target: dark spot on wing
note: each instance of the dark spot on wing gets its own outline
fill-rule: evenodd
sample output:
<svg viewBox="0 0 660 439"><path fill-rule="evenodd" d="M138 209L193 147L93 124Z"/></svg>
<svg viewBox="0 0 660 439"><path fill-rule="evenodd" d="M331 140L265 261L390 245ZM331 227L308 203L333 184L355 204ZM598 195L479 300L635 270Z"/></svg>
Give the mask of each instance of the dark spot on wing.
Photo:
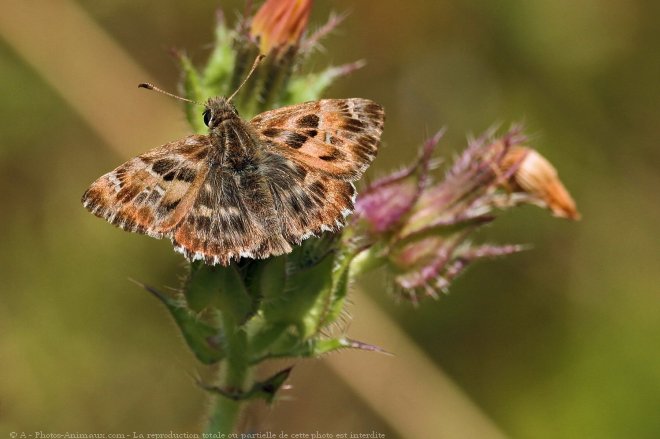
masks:
<svg viewBox="0 0 660 439"><path fill-rule="evenodd" d="M123 226L122 226L125 230L129 230L131 231L135 229L136 225L135 221L132 219L127 217L123 221Z"/></svg>
<svg viewBox="0 0 660 439"><path fill-rule="evenodd" d="M88 201L89 205L86 207L89 209L99 204L101 204L102 199L101 195L99 191L94 189L88 189L83 195L82 199L83 203Z"/></svg>
<svg viewBox="0 0 660 439"><path fill-rule="evenodd" d="M146 192L142 192L134 199L134 203L136 204L140 204L144 202L147 198L149 194Z"/></svg>
<svg viewBox="0 0 660 439"><path fill-rule="evenodd" d="M329 143L334 146L342 146L344 145L344 141L343 140L339 138L334 136L330 136L329 139Z"/></svg>
<svg viewBox="0 0 660 439"><path fill-rule="evenodd" d="M294 168L296 178L301 179L299 180L304 180L307 174L307 170L301 165L295 163Z"/></svg>
<svg viewBox="0 0 660 439"><path fill-rule="evenodd" d="M277 128L268 128L264 130L263 129L262 133L264 136L269 137L271 138L276 137L282 132L282 130Z"/></svg>
<svg viewBox="0 0 660 439"><path fill-rule="evenodd" d="M363 111L368 114L375 115L381 115L383 111L381 106L375 103L371 102L363 108Z"/></svg>
<svg viewBox="0 0 660 439"><path fill-rule="evenodd" d="M319 121L319 117L317 115L313 114L309 114L302 117L297 120L298 127L303 128L318 128Z"/></svg>
<svg viewBox="0 0 660 439"><path fill-rule="evenodd" d="M378 139L374 136L368 135L364 135L360 137L359 137L357 142L361 145L368 146L374 148L376 147L378 143Z"/></svg>
<svg viewBox="0 0 660 439"><path fill-rule="evenodd" d="M117 193L116 197L118 201L123 202L127 202L131 200L137 196L140 191L140 188L136 186L132 186L128 185L123 188Z"/></svg>
<svg viewBox="0 0 660 439"><path fill-rule="evenodd" d="M176 200L170 203L164 203L159 206L158 210L161 211L168 212L176 208L180 202L180 200Z"/></svg>
<svg viewBox="0 0 660 439"><path fill-rule="evenodd" d="M314 181L310 186L309 185L311 192L322 196L325 196L326 187L325 186L321 181Z"/></svg>
<svg viewBox="0 0 660 439"><path fill-rule="evenodd" d="M300 212L302 211L302 207L298 199L295 195L291 195L289 198L289 203L292 209L296 212Z"/></svg>
<svg viewBox="0 0 660 439"><path fill-rule="evenodd" d="M334 161L345 158L344 154L340 151L338 149L334 149L328 154L320 156L319 158L324 161Z"/></svg>
<svg viewBox="0 0 660 439"><path fill-rule="evenodd" d="M193 155L193 158L199 160L203 159L207 157L209 152L208 148L203 148L201 149Z"/></svg>
<svg viewBox="0 0 660 439"><path fill-rule="evenodd" d="M178 181L179 180L187 182L191 182L195 179L196 175L196 173L193 169L187 168L183 168L181 169L180 169L176 177Z"/></svg>
<svg viewBox="0 0 660 439"><path fill-rule="evenodd" d="M300 194L300 200L301 202L307 210L309 210L315 207L316 207L315 201L305 193L301 193L303 194Z"/></svg>
<svg viewBox="0 0 660 439"><path fill-rule="evenodd" d="M348 119L344 124L342 127L344 129L353 132L359 132L363 131L365 126L363 122L357 119Z"/></svg>
<svg viewBox="0 0 660 439"><path fill-rule="evenodd" d="M154 204L158 202L162 196L158 191L154 190L153 190L148 196L146 200L148 204Z"/></svg>
<svg viewBox="0 0 660 439"><path fill-rule="evenodd" d="M307 136L293 132L289 132L284 142L291 148L297 149L301 148L307 140Z"/></svg>
<svg viewBox="0 0 660 439"><path fill-rule="evenodd" d="M340 192L339 195L343 201L343 204L350 207L352 210L353 206L352 200L353 190L351 186L351 189L346 191L347 192Z"/></svg>
<svg viewBox="0 0 660 439"><path fill-rule="evenodd" d="M173 160L169 159L158 159L152 166L153 171L159 175L163 175L167 173L173 169L177 166L177 162Z"/></svg>
<svg viewBox="0 0 660 439"><path fill-rule="evenodd" d="M123 182L124 178L126 174L127 170L124 166L122 166L115 171L115 175L117 179Z"/></svg>

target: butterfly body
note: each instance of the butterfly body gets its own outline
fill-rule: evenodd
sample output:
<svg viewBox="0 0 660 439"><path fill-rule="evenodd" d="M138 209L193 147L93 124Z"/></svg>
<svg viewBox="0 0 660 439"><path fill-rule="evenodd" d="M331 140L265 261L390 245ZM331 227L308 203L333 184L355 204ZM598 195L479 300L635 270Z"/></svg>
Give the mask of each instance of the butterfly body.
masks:
<svg viewBox="0 0 660 439"><path fill-rule="evenodd" d="M359 178L375 156L383 126L384 114L380 106L366 99L332 99L310 102L265 112L248 121L241 119L232 103L223 97L209 99L202 116L209 129L209 135L192 135L154 149L127 162L95 181L83 195L82 202L88 210L125 230L171 240L175 248L190 260L202 260L208 264L228 264L243 257L260 258L287 253L302 240L325 231L335 231L343 226L345 217L352 211L355 192L352 182Z"/></svg>

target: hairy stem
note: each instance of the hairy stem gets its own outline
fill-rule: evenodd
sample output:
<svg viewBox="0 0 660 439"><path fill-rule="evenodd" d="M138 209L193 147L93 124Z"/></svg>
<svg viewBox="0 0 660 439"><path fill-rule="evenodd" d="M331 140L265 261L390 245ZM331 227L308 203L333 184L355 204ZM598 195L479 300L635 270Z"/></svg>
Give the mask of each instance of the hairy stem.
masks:
<svg viewBox="0 0 660 439"><path fill-rule="evenodd" d="M219 371L219 376L216 383L227 395L213 394L211 401L211 407L205 431L207 433L232 433L236 429L242 409L246 401L239 397L245 390L251 374L251 368L248 361L247 350L248 341L246 333L228 313L224 313L222 319L227 355ZM228 396L235 394L235 398Z"/></svg>

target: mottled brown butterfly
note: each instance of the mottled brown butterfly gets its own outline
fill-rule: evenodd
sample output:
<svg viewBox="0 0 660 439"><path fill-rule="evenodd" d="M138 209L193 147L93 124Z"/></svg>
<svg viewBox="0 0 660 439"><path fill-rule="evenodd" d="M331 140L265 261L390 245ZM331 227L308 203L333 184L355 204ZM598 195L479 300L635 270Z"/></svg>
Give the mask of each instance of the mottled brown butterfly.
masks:
<svg viewBox="0 0 660 439"><path fill-rule="evenodd" d="M213 97L204 104L203 119L209 130L208 135L192 135L161 146L132 159L96 180L82 196L82 203L90 212L125 230L171 240L175 249L190 260L202 260L206 263L226 265L241 258L262 258L286 253L306 238L343 227L346 216L352 212L355 195L354 181L358 180L376 155L384 122L384 112L381 106L367 99L323 99L264 112L248 121L242 120L231 101L231 97ZM148 83L140 86L161 91Z"/></svg>

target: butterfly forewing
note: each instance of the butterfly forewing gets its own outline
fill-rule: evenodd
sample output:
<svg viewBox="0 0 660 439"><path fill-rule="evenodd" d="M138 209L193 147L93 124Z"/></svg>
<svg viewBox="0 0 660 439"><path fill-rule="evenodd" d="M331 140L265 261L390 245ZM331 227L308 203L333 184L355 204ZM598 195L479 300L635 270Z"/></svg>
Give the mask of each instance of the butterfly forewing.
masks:
<svg viewBox="0 0 660 439"><path fill-rule="evenodd" d="M208 167L205 158L209 150L208 136L194 135L175 142L171 142L132 159L96 180L83 195L82 200L83 205L94 214L125 230L145 234L159 238L167 235L182 219L195 199L201 183L205 180Z"/></svg>
<svg viewBox="0 0 660 439"><path fill-rule="evenodd" d="M354 98L352 99L325 99L282 108L262 113L251 120L250 124L257 130L264 144L271 150L315 170L325 173L332 177L353 181L357 180L375 157L384 123L384 112L381 106L367 99Z"/></svg>

